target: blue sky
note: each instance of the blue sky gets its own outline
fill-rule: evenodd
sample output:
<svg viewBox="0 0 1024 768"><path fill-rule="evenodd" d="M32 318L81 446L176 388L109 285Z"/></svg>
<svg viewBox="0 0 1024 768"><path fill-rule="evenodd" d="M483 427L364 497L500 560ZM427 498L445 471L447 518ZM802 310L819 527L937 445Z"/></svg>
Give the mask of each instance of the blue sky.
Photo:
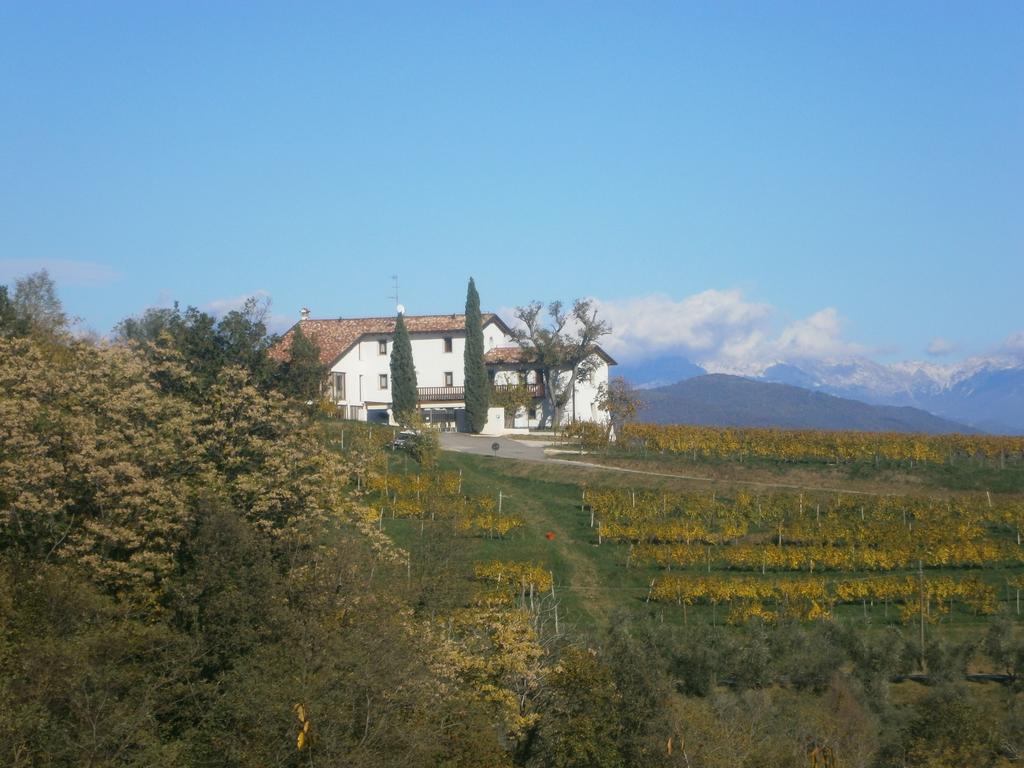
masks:
<svg viewBox="0 0 1024 768"><path fill-rule="evenodd" d="M68 310L102 333L126 316L171 299L213 309L254 291L272 296L275 313L291 319L307 304L318 317L392 312L390 274L399 274L401 300L412 313L460 311L468 275L475 275L485 307L507 308L535 299L595 297L637 337L656 323L629 324L647 311L685 325L692 309L703 307L712 343L742 348L751 331L777 341L807 332L819 354L867 353L882 359L926 358L929 346L940 361L993 350L1024 327L1020 299L1024 273L1024 3L411 3L407 4L11 3L0 5L0 283L45 264L57 278ZM649 338L648 352L694 353L693 338Z"/></svg>

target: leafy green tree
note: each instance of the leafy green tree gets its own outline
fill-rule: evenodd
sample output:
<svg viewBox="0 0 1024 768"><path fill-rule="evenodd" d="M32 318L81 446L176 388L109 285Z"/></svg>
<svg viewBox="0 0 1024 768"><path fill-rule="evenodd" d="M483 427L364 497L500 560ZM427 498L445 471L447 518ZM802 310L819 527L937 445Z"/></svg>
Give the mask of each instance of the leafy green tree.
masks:
<svg viewBox="0 0 1024 768"><path fill-rule="evenodd" d="M0 286L0 335L24 335L28 331L27 324L20 319L13 303L9 298L7 286Z"/></svg>
<svg viewBox="0 0 1024 768"><path fill-rule="evenodd" d="M532 744L529 765L547 768L616 768L625 764L618 745L623 736L618 716L622 701L610 671L592 651L568 647L551 677L536 740Z"/></svg>
<svg viewBox="0 0 1024 768"><path fill-rule="evenodd" d="M149 308L141 316L123 319L115 329L117 339L135 344L154 360L167 350L173 349L181 353L190 371L197 375L199 388L203 391L214 381L219 371L227 365L236 365L248 370L256 383L265 387L273 383L274 366L266 352L277 338L267 333L266 320L269 304L251 296L240 309L232 310L218 320L213 316L190 306L183 312L176 302L172 308Z"/></svg>
<svg viewBox="0 0 1024 768"><path fill-rule="evenodd" d="M621 697L621 704L617 709L621 732L618 744L626 765L641 768L663 765L667 739L678 731L678 724L666 702L673 700L674 682L668 674L668 668L657 628L648 623L634 623L623 610L612 617L612 627L607 636L604 646L604 659L610 670L616 689Z"/></svg>
<svg viewBox="0 0 1024 768"><path fill-rule="evenodd" d="M56 292L56 285L46 270L42 269L16 281L13 304L17 316L31 327L44 332L52 333L64 330L69 322Z"/></svg>
<svg viewBox="0 0 1024 768"><path fill-rule="evenodd" d="M392 407L395 420L404 425L415 413L417 401L417 382L410 338L402 314L397 314L390 363L392 395Z"/></svg>
<svg viewBox="0 0 1024 768"><path fill-rule="evenodd" d="M625 423L634 418L643 404L627 380L622 377L615 377L606 383L602 383L598 388L597 405L598 409L608 414L608 422L606 426L606 444L620 433Z"/></svg>
<svg viewBox="0 0 1024 768"><path fill-rule="evenodd" d="M495 407L501 407L504 411L506 422L511 421L519 411L529 408L534 402L534 398L529 386L522 384L517 384L513 386L504 387L499 391L491 392L491 404Z"/></svg>
<svg viewBox="0 0 1024 768"><path fill-rule="evenodd" d="M950 766L989 766L994 764L998 753L998 722L990 708L970 695L963 684L941 686L918 702L915 715L905 730L903 765L924 768L946 768Z"/></svg>
<svg viewBox="0 0 1024 768"><path fill-rule="evenodd" d="M465 311L466 342L464 359L466 415L471 431L478 434L486 425L489 405L490 385L484 360L484 344L479 296L472 276L468 284Z"/></svg>
<svg viewBox="0 0 1024 768"><path fill-rule="evenodd" d="M304 334L300 323L293 332L289 359L281 366L277 379L279 388L283 393L301 401L314 401L319 397L321 386L326 376L326 367L320 360L320 349L314 340Z"/></svg>

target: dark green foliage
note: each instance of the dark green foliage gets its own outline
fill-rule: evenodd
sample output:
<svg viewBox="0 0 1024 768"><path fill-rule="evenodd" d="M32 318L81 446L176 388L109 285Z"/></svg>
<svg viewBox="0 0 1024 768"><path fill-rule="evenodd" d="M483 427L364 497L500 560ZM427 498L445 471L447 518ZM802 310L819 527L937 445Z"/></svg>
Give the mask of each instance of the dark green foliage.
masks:
<svg viewBox="0 0 1024 768"><path fill-rule="evenodd" d="M490 384L484 360L484 344L479 296L472 276L468 283L465 311L465 320L466 336L464 363L466 416L472 432L479 433L487 423L490 389Z"/></svg>
<svg viewBox="0 0 1024 768"><path fill-rule="evenodd" d="M264 387L276 383L279 388L292 392L303 387L294 385L294 380L303 378L289 372L287 364L277 371L274 381L275 367L265 354L276 338L267 333L265 322L267 305L252 297L238 310L233 310L217 321L214 317L191 306L183 312L177 303L171 308L150 308L138 317L126 318L115 328L117 339L138 345L152 361L161 359L169 349L180 353L189 369L196 377L200 392L205 390L225 366L239 366L248 371L255 383Z"/></svg>
<svg viewBox="0 0 1024 768"><path fill-rule="evenodd" d="M17 312L13 303L9 298L7 286L0 286L0 335L17 336L25 335L28 331L28 326L26 322L19 317Z"/></svg>
<svg viewBox="0 0 1024 768"><path fill-rule="evenodd" d="M307 575L290 583L285 618L278 637L259 644L237 660L233 669L220 678L220 693L205 714L201 728L192 743L191 763L205 765L341 765L370 768L437 765L502 766L502 751L480 705L469 700L461 690L442 690L422 639L409 631L402 617L402 603L385 592L367 591L366 575L373 566L372 554L352 540L342 540L328 553L312 561ZM313 728L307 753L296 752L297 721L294 706L300 702Z"/></svg>
<svg viewBox="0 0 1024 768"><path fill-rule="evenodd" d="M888 705L890 681L897 673L908 670L913 663L905 654L905 642L898 629L888 628L878 633L869 634L853 626L837 627L832 635L834 642L842 648L852 663L852 674L864 690L868 704L876 710L884 710Z"/></svg>
<svg viewBox="0 0 1024 768"><path fill-rule="evenodd" d="M390 364L392 395L392 407L395 420L402 424L408 423L415 413L417 401L417 383L410 338L403 317L400 313L396 320Z"/></svg>
<svg viewBox="0 0 1024 768"><path fill-rule="evenodd" d="M436 432L429 429L420 429L417 434L409 439L406 448L413 459L424 469L431 469L435 467L440 453L440 441Z"/></svg>
<svg viewBox="0 0 1024 768"><path fill-rule="evenodd" d="M286 395L303 402L315 401L320 396L320 389L326 376L326 367L320 360L320 351L315 341L305 335L300 324L294 329L289 358L280 368L276 378L277 388Z"/></svg>
<svg viewBox="0 0 1024 768"><path fill-rule="evenodd" d="M1002 671L1015 681L1024 669L1024 635L1019 636L1014 633L1014 623L1005 617L1000 617L990 625L984 641L984 649L987 656L997 668Z"/></svg>
<svg viewBox="0 0 1024 768"><path fill-rule="evenodd" d="M101 593L72 566L57 567L8 557L0 561L0 591L6 604L0 605L0 764L11 766L172 766L179 765L183 734L180 719L196 683L191 666L196 650L185 635L174 632L161 620L142 620L123 603Z"/></svg>
<svg viewBox="0 0 1024 768"><path fill-rule="evenodd" d="M720 628L704 627L688 629L675 639L669 653L669 671L676 682L677 690L688 696L707 696L713 689L722 665L721 652L724 642L724 630Z"/></svg>
<svg viewBox="0 0 1024 768"><path fill-rule="evenodd" d="M662 765L661 757L667 735L674 733L671 710L665 706L665 702L671 700L674 686L668 674L665 654L661 646L661 637L656 627L649 624L635 624L624 615L615 617L605 645L603 657L611 670L612 676L621 699L619 710L619 721L621 728L620 749L626 765L639 767Z"/></svg>
<svg viewBox="0 0 1024 768"><path fill-rule="evenodd" d="M988 707L969 696L964 684L942 686L920 701L915 709L915 715L906 727L903 738L901 762L894 760L890 763L923 768L944 768L948 766L970 766L980 768L993 765L998 753L997 721Z"/></svg>
<svg viewBox="0 0 1024 768"><path fill-rule="evenodd" d="M824 692L837 670L846 659L840 648L833 642L831 625L821 624L802 625L795 622L785 622L778 627L769 636L770 651L776 678L783 684L800 690L809 689L817 693Z"/></svg>
<svg viewBox="0 0 1024 768"><path fill-rule="evenodd" d="M532 756L527 765L548 768L614 768L625 765L618 746L625 736L619 721L623 702L609 669L603 664L594 651L569 648L563 655L550 683L535 741L530 745Z"/></svg>
<svg viewBox="0 0 1024 768"><path fill-rule="evenodd" d="M967 667L976 650L978 643L972 639L958 642L951 639L943 634L933 631L925 645L925 658L930 684L950 683L962 680L967 671Z"/></svg>

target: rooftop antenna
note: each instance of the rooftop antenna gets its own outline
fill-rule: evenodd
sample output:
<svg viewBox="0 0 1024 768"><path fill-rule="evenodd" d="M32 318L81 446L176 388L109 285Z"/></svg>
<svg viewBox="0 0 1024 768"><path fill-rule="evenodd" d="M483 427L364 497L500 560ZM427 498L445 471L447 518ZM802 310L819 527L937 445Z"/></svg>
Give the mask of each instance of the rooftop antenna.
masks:
<svg viewBox="0 0 1024 768"><path fill-rule="evenodd" d="M399 301L399 280L397 274L393 274L391 278L393 282L393 288L394 294L386 298L393 299L396 305L396 310L398 314L404 314L405 310L404 306Z"/></svg>

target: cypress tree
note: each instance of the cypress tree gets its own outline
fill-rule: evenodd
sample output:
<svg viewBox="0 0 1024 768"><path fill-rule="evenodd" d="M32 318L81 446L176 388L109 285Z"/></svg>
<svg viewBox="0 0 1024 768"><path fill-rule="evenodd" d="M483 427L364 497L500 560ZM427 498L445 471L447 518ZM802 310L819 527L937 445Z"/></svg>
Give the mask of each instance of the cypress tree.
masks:
<svg viewBox="0 0 1024 768"><path fill-rule="evenodd" d="M479 297L472 276L468 284L465 314L466 339L464 359L466 415L470 430L478 434L486 425L488 414L490 387L484 359L484 346Z"/></svg>
<svg viewBox="0 0 1024 768"><path fill-rule="evenodd" d="M314 401L320 396L320 387L327 374L327 367L320 362L320 349L314 340L304 334L300 325L296 326L293 334L289 359L280 369L278 388L286 394L303 401Z"/></svg>
<svg viewBox="0 0 1024 768"><path fill-rule="evenodd" d="M410 338L402 314L397 314L393 341L393 346L390 362L393 413L396 421L405 424L415 413L417 398L417 383Z"/></svg>

